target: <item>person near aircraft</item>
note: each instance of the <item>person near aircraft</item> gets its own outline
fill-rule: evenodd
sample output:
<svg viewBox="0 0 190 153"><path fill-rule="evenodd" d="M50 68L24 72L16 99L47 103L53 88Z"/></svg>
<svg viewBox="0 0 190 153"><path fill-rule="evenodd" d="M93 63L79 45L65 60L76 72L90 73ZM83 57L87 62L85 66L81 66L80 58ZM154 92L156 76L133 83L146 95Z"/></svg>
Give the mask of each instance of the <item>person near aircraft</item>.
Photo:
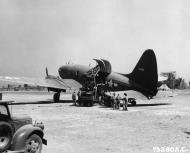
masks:
<svg viewBox="0 0 190 153"><path fill-rule="evenodd" d="M117 102L116 101L115 92L114 92L111 99L112 101L113 106L113 110L117 109L116 108Z"/></svg>
<svg viewBox="0 0 190 153"><path fill-rule="evenodd" d="M81 91L80 89L77 93L78 99L81 95Z"/></svg>
<svg viewBox="0 0 190 153"><path fill-rule="evenodd" d="M119 111L120 109L120 105L121 97L119 93L116 98L116 107Z"/></svg>
<svg viewBox="0 0 190 153"><path fill-rule="evenodd" d="M94 86L93 91L95 99L97 98L97 86Z"/></svg>
<svg viewBox="0 0 190 153"><path fill-rule="evenodd" d="M100 95L101 99L100 104L103 105L104 105L105 95L104 90L101 90Z"/></svg>
<svg viewBox="0 0 190 153"><path fill-rule="evenodd" d="M127 93L124 93L124 96L122 100L123 100L123 109L124 111L128 111L128 107L127 109L128 105Z"/></svg>
<svg viewBox="0 0 190 153"><path fill-rule="evenodd" d="M75 90L72 94L72 99L74 103L75 107L76 105L76 93Z"/></svg>

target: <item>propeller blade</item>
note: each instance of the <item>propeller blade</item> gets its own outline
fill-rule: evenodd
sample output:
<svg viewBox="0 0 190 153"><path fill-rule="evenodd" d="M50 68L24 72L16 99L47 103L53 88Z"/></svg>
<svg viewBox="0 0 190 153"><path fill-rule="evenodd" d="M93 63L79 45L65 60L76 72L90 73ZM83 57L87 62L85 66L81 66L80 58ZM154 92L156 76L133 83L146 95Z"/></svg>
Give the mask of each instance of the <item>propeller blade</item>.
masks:
<svg viewBox="0 0 190 153"><path fill-rule="evenodd" d="M46 74L48 77L48 70L46 66Z"/></svg>

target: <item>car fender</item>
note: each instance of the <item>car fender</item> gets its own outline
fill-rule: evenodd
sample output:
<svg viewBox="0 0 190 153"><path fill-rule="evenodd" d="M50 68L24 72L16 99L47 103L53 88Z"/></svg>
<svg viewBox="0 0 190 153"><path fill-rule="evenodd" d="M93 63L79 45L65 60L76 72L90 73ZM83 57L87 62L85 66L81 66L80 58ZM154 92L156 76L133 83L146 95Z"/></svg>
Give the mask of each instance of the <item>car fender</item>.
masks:
<svg viewBox="0 0 190 153"><path fill-rule="evenodd" d="M43 141L43 138L44 134L42 129L38 127L31 125L33 124L27 124L29 125L25 125L18 129L15 133L13 137L11 150L24 150L25 148L25 146L27 138L33 134L35 134L39 135L42 139Z"/></svg>

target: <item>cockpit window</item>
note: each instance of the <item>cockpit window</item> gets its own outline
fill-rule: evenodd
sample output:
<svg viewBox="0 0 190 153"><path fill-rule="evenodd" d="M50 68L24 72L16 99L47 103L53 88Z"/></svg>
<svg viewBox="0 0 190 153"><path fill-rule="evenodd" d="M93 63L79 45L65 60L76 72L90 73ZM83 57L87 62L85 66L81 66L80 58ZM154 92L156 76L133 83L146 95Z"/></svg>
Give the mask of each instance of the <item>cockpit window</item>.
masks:
<svg viewBox="0 0 190 153"><path fill-rule="evenodd" d="M8 117L8 113L6 107L2 105L0 105L0 115L7 115Z"/></svg>

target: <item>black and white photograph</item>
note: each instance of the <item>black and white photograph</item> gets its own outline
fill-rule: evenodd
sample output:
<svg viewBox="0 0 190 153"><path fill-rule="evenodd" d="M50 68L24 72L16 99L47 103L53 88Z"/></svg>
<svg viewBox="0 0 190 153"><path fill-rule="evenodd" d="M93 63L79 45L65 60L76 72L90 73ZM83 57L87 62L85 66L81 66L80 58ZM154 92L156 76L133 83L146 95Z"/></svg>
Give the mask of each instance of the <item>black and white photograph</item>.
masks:
<svg viewBox="0 0 190 153"><path fill-rule="evenodd" d="M0 0L0 153L190 153L190 1L186 0Z"/></svg>

